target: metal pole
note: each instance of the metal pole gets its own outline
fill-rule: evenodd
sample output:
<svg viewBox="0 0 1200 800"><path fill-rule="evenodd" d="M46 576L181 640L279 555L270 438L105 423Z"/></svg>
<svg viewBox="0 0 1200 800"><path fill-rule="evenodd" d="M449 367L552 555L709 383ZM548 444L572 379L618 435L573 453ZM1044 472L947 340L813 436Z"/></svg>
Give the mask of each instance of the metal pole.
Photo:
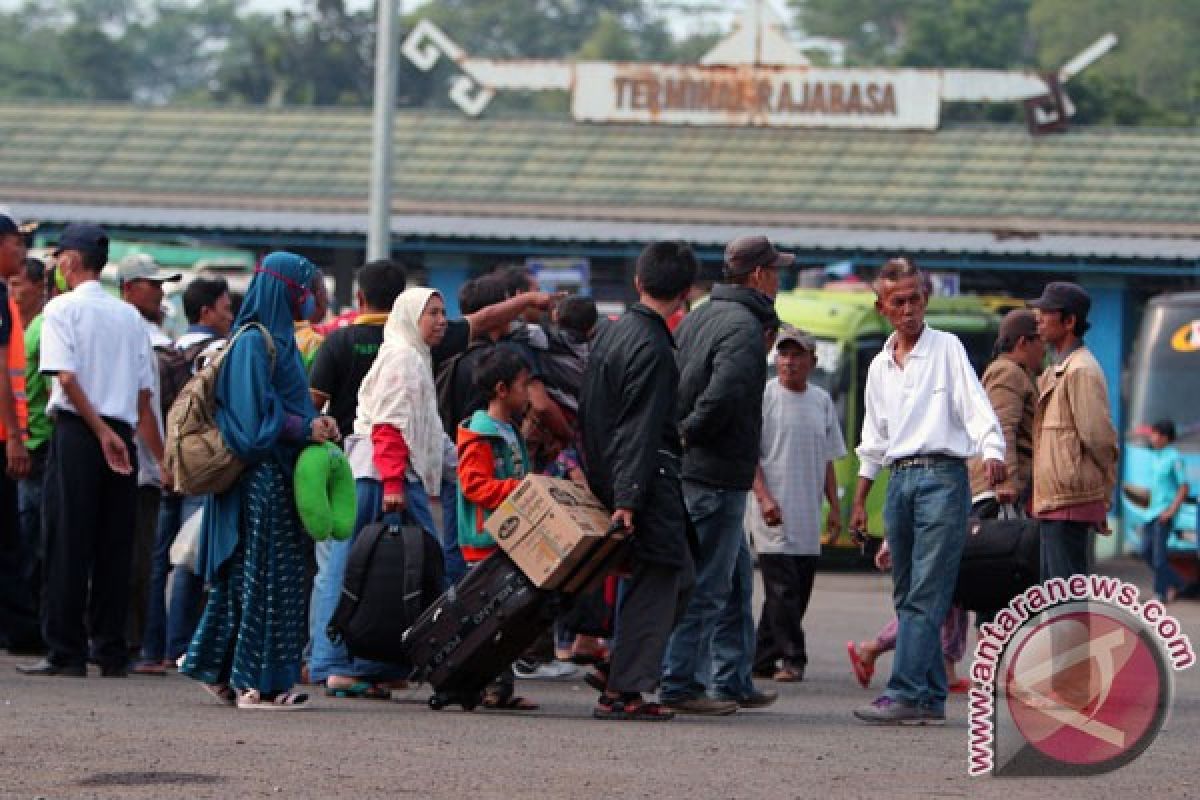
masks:
<svg viewBox="0 0 1200 800"><path fill-rule="evenodd" d="M377 25L371 174L369 193L369 223L367 245L367 260L373 260L389 257L391 249L391 230L390 225L393 139L392 135L396 89L396 0L378 0L378 21Z"/></svg>

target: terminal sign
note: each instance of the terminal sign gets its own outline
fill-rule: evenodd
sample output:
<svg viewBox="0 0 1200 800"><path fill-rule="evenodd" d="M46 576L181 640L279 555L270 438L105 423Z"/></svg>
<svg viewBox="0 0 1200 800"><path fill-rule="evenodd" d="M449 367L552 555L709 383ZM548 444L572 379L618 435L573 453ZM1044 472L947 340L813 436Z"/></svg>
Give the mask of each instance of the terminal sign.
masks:
<svg viewBox="0 0 1200 800"><path fill-rule="evenodd" d="M938 86L935 76L902 70L826 70L805 68L651 66L586 62L577 64L572 109L575 119L594 122L654 122L699 125L754 125L855 128L936 129L939 115Z"/></svg>

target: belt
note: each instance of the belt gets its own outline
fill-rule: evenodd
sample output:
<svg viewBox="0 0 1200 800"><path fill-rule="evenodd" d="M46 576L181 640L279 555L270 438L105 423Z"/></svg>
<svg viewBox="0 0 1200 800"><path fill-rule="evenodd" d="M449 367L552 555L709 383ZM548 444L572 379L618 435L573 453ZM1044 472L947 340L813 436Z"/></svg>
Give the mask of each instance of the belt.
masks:
<svg viewBox="0 0 1200 800"><path fill-rule="evenodd" d="M893 471L911 468L927 468L944 463L962 463L964 459L954 456L942 454L919 454L905 457L894 460L890 466Z"/></svg>

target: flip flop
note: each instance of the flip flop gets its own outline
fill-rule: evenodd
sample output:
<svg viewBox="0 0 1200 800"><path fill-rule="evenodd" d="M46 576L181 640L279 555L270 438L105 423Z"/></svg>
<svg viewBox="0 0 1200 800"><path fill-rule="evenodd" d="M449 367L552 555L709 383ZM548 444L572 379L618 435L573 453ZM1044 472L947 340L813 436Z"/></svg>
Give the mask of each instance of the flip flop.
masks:
<svg viewBox="0 0 1200 800"><path fill-rule="evenodd" d="M347 686L332 687L327 685L324 694L329 697L390 700L392 692L390 688L372 683L368 681L357 681Z"/></svg>
<svg viewBox="0 0 1200 800"><path fill-rule="evenodd" d="M970 680L966 678L960 678L949 684L947 688L949 693L965 693L969 691L972 685Z"/></svg>
<svg viewBox="0 0 1200 800"><path fill-rule="evenodd" d="M847 652L856 678L862 688L868 688L874 672L874 668L873 664L869 664L862 658L854 641L849 641L847 644Z"/></svg>
<svg viewBox="0 0 1200 800"><path fill-rule="evenodd" d="M656 702L647 701L640 697L627 697L614 698L602 696L593 710L593 718L601 720L644 721L667 721L674 718L675 713L661 704Z"/></svg>
<svg viewBox="0 0 1200 800"><path fill-rule="evenodd" d="M280 692L269 698L265 698L258 690L251 689L239 692L237 699L238 710L286 711L301 711L310 708L307 694L288 692Z"/></svg>

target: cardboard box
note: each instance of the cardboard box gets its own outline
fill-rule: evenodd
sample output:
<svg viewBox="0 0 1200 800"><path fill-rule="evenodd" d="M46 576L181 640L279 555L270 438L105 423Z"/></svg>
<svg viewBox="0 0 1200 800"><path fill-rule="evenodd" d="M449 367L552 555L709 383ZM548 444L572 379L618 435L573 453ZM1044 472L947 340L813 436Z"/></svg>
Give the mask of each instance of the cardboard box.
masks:
<svg viewBox="0 0 1200 800"><path fill-rule="evenodd" d="M537 587L549 589L580 587L587 581L586 568L581 572L575 568L587 563L614 545L607 533L611 515L587 489L570 481L535 475L526 477L514 492L488 518L485 528Z"/></svg>

